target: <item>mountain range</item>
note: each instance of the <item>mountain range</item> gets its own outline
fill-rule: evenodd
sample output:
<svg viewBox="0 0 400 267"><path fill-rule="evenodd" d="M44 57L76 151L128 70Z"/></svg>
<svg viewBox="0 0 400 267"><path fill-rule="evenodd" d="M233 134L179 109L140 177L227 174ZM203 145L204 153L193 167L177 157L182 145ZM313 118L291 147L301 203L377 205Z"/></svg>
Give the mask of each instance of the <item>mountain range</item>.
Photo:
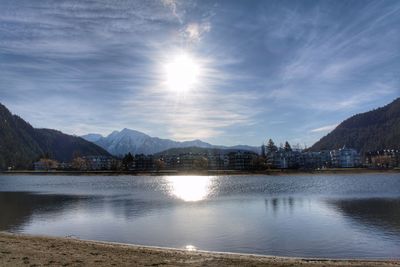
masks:
<svg viewBox="0 0 400 267"><path fill-rule="evenodd" d="M354 148L362 153L370 151L385 149L400 149L400 98L398 98L391 103L383 107L367 112L358 114L353 116L339 124L334 130L314 144L310 149L310 151L316 151L336 149L340 148L344 146Z"/></svg>
<svg viewBox="0 0 400 267"><path fill-rule="evenodd" d="M68 135L56 130L46 129L38 129L34 128L28 123L18 116L12 114L4 105L0 104L0 169L5 169L9 167L13 167L19 169L28 169L32 167L32 163L41 157L47 155L59 161L71 161L74 155L111 155L100 147L79 137Z"/></svg>
<svg viewBox="0 0 400 267"><path fill-rule="evenodd" d="M119 156L129 153L136 154L154 154L173 148L187 148L191 147L208 148L226 149L247 150L259 153L259 148L245 145L241 145L229 147L225 146L218 146L207 143L200 140L185 141L181 142L168 139L163 139L156 137L152 137L144 133L134 130L126 128L120 131L115 131L105 137L98 134L88 134L81 137L88 141L93 142L106 150L112 155Z"/></svg>
<svg viewBox="0 0 400 267"><path fill-rule="evenodd" d="M258 151L252 151L249 149L228 148L218 148L214 147L210 148L192 147L185 147L181 148L172 148L155 154L155 156L165 156L169 155L169 156L173 155L186 154L192 153L193 154L198 154L225 155L231 152L243 151L247 151L251 152L258 153Z"/></svg>
<svg viewBox="0 0 400 267"><path fill-rule="evenodd" d="M129 152L133 154L156 154L171 149L191 149L198 148L211 150L215 149L236 150L246 150L259 153L260 149L256 147L239 145L230 147L213 145L199 140L181 142L153 137L138 131L127 129L116 131L105 137L99 134L90 134L80 137L65 134L59 131L50 129L36 129L17 115L13 115L4 105L0 104L0 169L5 169L10 166L20 169L31 168L33 162L46 155L59 161L71 161L75 155L85 156L90 155L123 155ZM367 112L355 115L344 121L331 132L313 145L309 150L316 151L337 149L345 146L357 149L362 153L370 151L385 149L400 149L400 97L391 103L383 107ZM176 150L171 150L167 153L174 152Z"/></svg>
<svg viewBox="0 0 400 267"><path fill-rule="evenodd" d="M311 147L309 151L331 150L340 148L344 146L354 148L362 153L386 148L391 149L400 149L400 97L391 103L383 107L367 112L355 115L344 121L340 124L331 132L322 138ZM212 149L223 149L246 150L259 153L260 149L256 147L240 145L231 147L214 145L198 140L181 142L150 136L141 132L125 128L120 131L115 131L105 137L98 134L89 134L81 137L87 140L93 142L106 150L111 154L117 156L126 154L129 152L133 154L156 154L174 148L189 148L194 147Z"/></svg>

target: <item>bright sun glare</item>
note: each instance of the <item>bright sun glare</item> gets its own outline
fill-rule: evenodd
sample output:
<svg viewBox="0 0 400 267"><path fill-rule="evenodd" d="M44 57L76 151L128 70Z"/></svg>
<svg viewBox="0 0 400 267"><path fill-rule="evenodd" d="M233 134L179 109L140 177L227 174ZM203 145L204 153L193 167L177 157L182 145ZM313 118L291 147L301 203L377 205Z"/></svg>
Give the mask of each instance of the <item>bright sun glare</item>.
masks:
<svg viewBox="0 0 400 267"><path fill-rule="evenodd" d="M167 178L170 188L170 194L182 200L191 202L198 201L202 200L206 198L210 192L211 182L211 178L206 176L171 176Z"/></svg>
<svg viewBox="0 0 400 267"><path fill-rule="evenodd" d="M199 65L193 57L186 53L181 53L172 58L172 60L165 65L166 79L166 84L169 90L179 93L183 93L188 91L192 89L197 84L199 77L200 73L200 69Z"/></svg>

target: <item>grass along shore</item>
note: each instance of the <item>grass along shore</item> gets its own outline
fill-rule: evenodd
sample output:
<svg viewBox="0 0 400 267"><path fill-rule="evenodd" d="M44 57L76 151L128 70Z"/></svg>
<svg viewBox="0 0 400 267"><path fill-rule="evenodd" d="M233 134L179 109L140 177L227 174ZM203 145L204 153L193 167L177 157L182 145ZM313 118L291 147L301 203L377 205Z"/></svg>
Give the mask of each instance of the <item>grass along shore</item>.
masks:
<svg viewBox="0 0 400 267"><path fill-rule="evenodd" d="M151 247L92 241L85 241L77 239L23 235L0 232L0 266L114 266L314 266L318 267L327 266L400 266L400 260L341 260L319 259L307 259L284 257L279 257L244 254L224 253L197 251L190 251L166 248Z"/></svg>

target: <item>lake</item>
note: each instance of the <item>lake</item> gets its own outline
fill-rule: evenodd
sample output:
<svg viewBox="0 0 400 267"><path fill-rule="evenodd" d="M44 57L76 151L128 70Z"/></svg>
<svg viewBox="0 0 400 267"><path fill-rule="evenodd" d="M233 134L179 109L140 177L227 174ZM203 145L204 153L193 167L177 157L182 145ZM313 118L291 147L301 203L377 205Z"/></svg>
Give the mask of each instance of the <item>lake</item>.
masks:
<svg viewBox="0 0 400 267"><path fill-rule="evenodd" d="M265 176L261 175L240 176L72 176L0 175L0 231L55 236L71 236L85 239L179 248L285 256L342 258L400 258L400 174L384 174L306 175Z"/></svg>

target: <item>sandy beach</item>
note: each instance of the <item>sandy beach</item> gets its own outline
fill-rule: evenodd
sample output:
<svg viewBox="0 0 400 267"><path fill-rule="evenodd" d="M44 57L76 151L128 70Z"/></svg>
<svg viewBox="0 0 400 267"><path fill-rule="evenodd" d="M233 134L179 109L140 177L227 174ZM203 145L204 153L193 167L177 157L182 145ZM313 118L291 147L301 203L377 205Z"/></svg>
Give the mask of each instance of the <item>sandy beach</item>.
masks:
<svg viewBox="0 0 400 267"><path fill-rule="evenodd" d="M370 261L352 260L305 259L241 254L219 253L214 252L192 251L173 249L120 244L82 240L71 238L60 238L14 234L0 232L0 266L36 266L400 266L400 260Z"/></svg>

